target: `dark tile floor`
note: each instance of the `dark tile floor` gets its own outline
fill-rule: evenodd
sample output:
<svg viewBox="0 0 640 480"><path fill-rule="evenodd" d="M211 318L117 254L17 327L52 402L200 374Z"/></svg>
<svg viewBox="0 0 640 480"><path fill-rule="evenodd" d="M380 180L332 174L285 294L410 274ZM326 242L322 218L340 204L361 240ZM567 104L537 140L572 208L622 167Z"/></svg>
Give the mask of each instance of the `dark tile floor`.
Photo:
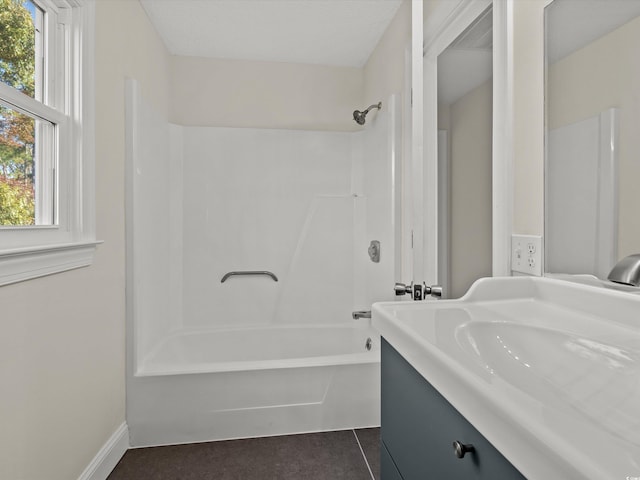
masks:
<svg viewBox="0 0 640 480"><path fill-rule="evenodd" d="M379 480L380 463L379 450L380 435L379 428L363 429L225 441L134 449L128 450L107 480Z"/></svg>

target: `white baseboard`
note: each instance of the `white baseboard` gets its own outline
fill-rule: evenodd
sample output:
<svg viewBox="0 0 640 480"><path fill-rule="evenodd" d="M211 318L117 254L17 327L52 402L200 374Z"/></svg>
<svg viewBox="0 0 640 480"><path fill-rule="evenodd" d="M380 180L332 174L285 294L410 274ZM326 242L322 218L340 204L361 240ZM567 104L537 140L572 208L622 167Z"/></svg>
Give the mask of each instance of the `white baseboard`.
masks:
<svg viewBox="0 0 640 480"><path fill-rule="evenodd" d="M130 446L128 427L124 421L103 446L77 480L106 480L119 461Z"/></svg>

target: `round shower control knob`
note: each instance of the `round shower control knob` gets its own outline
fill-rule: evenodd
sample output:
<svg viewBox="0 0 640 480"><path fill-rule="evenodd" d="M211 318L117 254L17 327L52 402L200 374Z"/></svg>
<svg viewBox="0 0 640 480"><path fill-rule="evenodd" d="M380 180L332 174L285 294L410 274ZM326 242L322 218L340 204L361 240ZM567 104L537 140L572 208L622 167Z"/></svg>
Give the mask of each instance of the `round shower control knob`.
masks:
<svg viewBox="0 0 640 480"><path fill-rule="evenodd" d="M453 444L454 454L455 452L456 457L461 459L466 455L464 454L469 453L474 452L474 448L472 444L464 444L458 441L454 441Z"/></svg>

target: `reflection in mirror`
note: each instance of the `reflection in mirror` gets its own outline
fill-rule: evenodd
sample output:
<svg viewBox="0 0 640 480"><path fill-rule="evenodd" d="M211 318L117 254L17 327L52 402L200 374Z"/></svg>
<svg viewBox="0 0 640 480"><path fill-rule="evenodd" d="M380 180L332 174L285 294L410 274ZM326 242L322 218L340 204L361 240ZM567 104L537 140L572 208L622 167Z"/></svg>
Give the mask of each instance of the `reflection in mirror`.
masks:
<svg viewBox="0 0 640 480"><path fill-rule="evenodd" d="M440 271L448 271L448 286L445 290L448 298L457 298L464 294L476 279L492 275L492 73L492 9L490 6L438 56L438 124L439 186L448 186L449 194L439 198L441 205L447 206L448 214L441 211L440 232L449 233L440 236L441 252L448 252L447 258L441 258Z"/></svg>
<svg viewBox="0 0 640 480"><path fill-rule="evenodd" d="M555 0L545 9L546 62L547 66L546 101L545 228L545 269L547 273L591 274L604 279L619 259L640 251L640 223L636 209L638 185L640 181L640 136L637 132L640 125L640 56L637 49L640 44L640 2L625 0Z"/></svg>

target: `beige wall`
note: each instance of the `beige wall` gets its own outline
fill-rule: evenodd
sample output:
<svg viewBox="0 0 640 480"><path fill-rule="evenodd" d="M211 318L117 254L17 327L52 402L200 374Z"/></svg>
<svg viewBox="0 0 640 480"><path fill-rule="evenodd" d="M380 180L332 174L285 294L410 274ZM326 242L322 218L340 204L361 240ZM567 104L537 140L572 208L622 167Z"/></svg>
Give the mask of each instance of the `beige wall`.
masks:
<svg viewBox="0 0 640 480"><path fill-rule="evenodd" d="M618 156L619 164L619 258L640 252L640 223L637 210L637 195L640 178L640 163L637 159L640 148L640 136L636 133L640 122L639 100L640 96L640 58L637 53L637 47L640 43L640 17L550 66L549 71L548 113L549 127L554 128L573 123L594 116L611 107L619 108L619 124L620 128Z"/></svg>
<svg viewBox="0 0 640 480"><path fill-rule="evenodd" d="M366 63L364 67L364 101L363 106L385 101L394 93L402 94L405 88L405 51L410 47L411 39L411 4L410 0L405 0L398 10L395 16Z"/></svg>
<svg viewBox="0 0 640 480"><path fill-rule="evenodd" d="M171 101L170 118L172 122L184 125L298 129L317 130L357 131L361 129L352 119L353 110L362 109L371 104L386 100L393 93L401 93L404 87L404 51L410 41L411 10L409 1L405 1L363 68L250 61L177 56L170 56Z"/></svg>
<svg viewBox="0 0 640 480"><path fill-rule="evenodd" d="M514 121L513 125L514 143L514 206L513 233L542 235L544 226L544 8L550 0L518 0L513 2L514 20L514 44L513 48L514 62Z"/></svg>
<svg viewBox="0 0 640 480"><path fill-rule="evenodd" d="M324 130L355 131L359 128L352 118L352 111L363 106L363 71L359 68L235 60L211 59L196 57L170 56L171 84L171 121L183 125Z"/></svg>
<svg viewBox="0 0 640 480"><path fill-rule="evenodd" d="M2 397L0 440L0 478L15 480L76 480L99 450L125 419L124 204L124 75L135 76L140 80L147 95L157 101L158 108L166 110L166 63L164 49L138 3L127 0L98 0L96 27L96 133L97 237L106 242L98 248L94 264L90 267L0 288L0 301L2 305L3 333L0 337Z"/></svg>
<svg viewBox="0 0 640 480"><path fill-rule="evenodd" d="M451 287L449 297L456 298L464 294L475 280L482 277L491 276L492 268L492 82L489 81L468 93L451 105L449 122L450 150L450 274Z"/></svg>

